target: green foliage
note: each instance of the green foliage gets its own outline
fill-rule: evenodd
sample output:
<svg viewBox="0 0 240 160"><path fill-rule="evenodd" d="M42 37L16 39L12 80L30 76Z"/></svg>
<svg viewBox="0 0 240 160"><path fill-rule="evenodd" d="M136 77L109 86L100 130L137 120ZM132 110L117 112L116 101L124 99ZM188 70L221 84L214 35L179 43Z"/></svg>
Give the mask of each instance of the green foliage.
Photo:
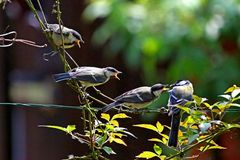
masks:
<svg viewBox="0 0 240 160"><path fill-rule="evenodd" d="M155 142L153 149L154 152L150 151L144 151L135 157L140 158L149 159L158 157L160 159L171 159L177 157L182 157L190 150L198 149L201 152L196 156L199 157L203 153L209 150L214 149L226 149L226 148L215 143L213 139L221 134L234 128L240 128L240 125L236 123L228 123L223 120L224 117L232 107L240 107L239 103L240 95L240 87L234 85L225 91L223 95L219 95L224 99L213 104L209 104L206 98L202 98L195 95L194 97L194 101L183 106L178 106L181 110L183 116L178 137L179 137L179 144L177 148L169 147L167 146L168 136L162 133L166 127L157 122L156 126L149 124L138 124L133 126L139 127L153 131L159 134L160 138L152 138L148 140L154 142ZM158 146L157 143L162 143L162 145L166 147L175 152L176 153L170 156L168 152L164 152L162 146Z"/></svg>
<svg viewBox="0 0 240 160"><path fill-rule="evenodd" d="M117 54L122 54L125 64L131 69L140 69L144 72L143 80L148 83L152 83L158 81L174 81L177 79L189 79L200 87L196 89L199 94L212 98L212 96L220 93L222 88L226 88L229 83L237 83L240 78L239 71L239 41L240 34L239 30L240 24L238 22L240 18L239 6L240 2L237 0L228 1L224 0L210 0L212 1L200 0L185 1L179 0L162 0L158 1L138 0L131 1L107 0L92 0L88 5L84 12L83 16L87 22L92 22L97 19L104 20L94 33L91 41L96 45L103 47L107 58L114 56Z"/></svg>
<svg viewBox="0 0 240 160"><path fill-rule="evenodd" d="M84 143L89 145L93 142L94 147L97 151L94 152L98 154L102 153L99 151L103 151L110 155L111 154L116 154L116 152L110 147L106 145L106 144L114 142L121 145L127 146L128 145L124 142L123 137L127 137L128 135L133 137L136 138L133 134L127 131L127 128L121 127L120 128L118 120L121 119L131 118L124 113L115 114L114 116L110 117L110 115L105 113L101 113L101 118L107 122L105 123L104 123L99 120L95 120L95 125L93 130L91 131L94 133L94 137L91 137L91 136L87 130L85 131L85 135L83 135L77 132L72 132L77 130L75 125L69 125L66 127L57 126L53 125L39 125L39 127L51 128L54 129L62 131L68 134L74 139L78 140L79 142Z"/></svg>

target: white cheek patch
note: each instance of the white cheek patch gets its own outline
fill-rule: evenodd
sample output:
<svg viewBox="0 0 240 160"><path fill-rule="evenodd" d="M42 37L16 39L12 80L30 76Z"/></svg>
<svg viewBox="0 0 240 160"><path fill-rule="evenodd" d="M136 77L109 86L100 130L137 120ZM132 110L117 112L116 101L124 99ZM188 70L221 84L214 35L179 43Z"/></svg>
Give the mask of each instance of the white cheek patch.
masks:
<svg viewBox="0 0 240 160"><path fill-rule="evenodd" d="M157 96L158 96L163 92L160 90L156 90L158 91L154 91L154 95Z"/></svg>

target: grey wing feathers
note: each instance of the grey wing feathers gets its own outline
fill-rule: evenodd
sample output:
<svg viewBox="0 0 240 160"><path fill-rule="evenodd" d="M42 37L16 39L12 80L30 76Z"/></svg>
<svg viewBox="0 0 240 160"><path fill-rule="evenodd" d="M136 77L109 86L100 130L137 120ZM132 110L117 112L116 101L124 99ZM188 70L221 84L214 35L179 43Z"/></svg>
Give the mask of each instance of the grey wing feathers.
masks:
<svg viewBox="0 0 240 160"><path fill-rule="evenodd" d="M76 72L73 72L71 73L72 77L73 77L78 80L81 81L92 83L102 83L106 81L107 79L102 72L94 72L90 69L82 69L84 70L80 70Z"/></svg>
<svg viewBox="0 0 240 160"><path fill-rule="evenodd" d="M171 91L170 96L168 103L169 111L169 115L176 114L180 112L180 109L177 107L175 106L178 105L183 106L185 103L192 100L192 96L184 98L179 98L172 92Z"/></svg>
<svg viewBox="0 0 240 160"><path fill-rule="evenodd" d="M114 101L116 102L113 102L109 104L101 109L102 112L106 112L113 108L114 107L120 104L118 101Z"/></svg>
<svg viewBox="0 0 240 160"><path fill-rule="evenodd" d="M137 103L148 102L152 101L155 97L151 94L150 87L140 87L138 88L137 88L133 90L126 92L114 99L116 99L116 100L121 102L124 103L124 102L131 103Z"/></svg>

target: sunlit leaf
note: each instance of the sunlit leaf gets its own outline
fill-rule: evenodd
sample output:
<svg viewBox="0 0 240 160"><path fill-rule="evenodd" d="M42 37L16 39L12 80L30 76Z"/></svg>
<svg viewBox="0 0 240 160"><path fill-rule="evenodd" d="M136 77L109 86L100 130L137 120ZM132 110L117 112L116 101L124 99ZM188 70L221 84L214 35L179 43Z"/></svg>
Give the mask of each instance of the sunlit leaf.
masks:
<svg viewBox="0 0 240 160"><path fill-rule="evenodd" d="M155 144L154 145L153 150L154 148L155 153L157 153L157 155L161 155L162 151L162 148L159 146Z"/></svg>
<svg viewBox="0 0 240 160"><path fill-rule="evenodd" d="M122 138L123 134L119 133L112 133L110 134L114 137L117 137Z"/></svg>
<svg viewBox="0 0 240 160"><path fill-rule="evenodd" d="M111 149L113 148L107 147L109 146L105 146L102 148L108 155L113 154L117 154Z"/></svg>
<svg viewBox="0 0 240 160"><path fill-rule="evenodd" d="M68 133L69 133L75 130L76 129L76 125L68 125L67 128L66 128Z"/></svg>
<svg viewBox="0 0 240 160"><path fill-rule="evenodd" d="M190 114L191 110L190 108L183 106L181 106L177 105L177 107L189 114Z"/></svg>
<svg viewBox="0 0 240 160"><path fill-rule="evenodd" d="M135 157L140 158L150 159L153 158L157 156L158 155L150 151L144 151Z"/></svg>
<svg viewBox="0 0 240 160"><path fill-rule="evenodd" d="M106 120L107 121L111 120L110 119L110 115L106 113L101 113L101 118Z"/></svg>
<svg viewBox="0 0 240 160"><path fill-rule="evenodd" d="M69 133L76 129L75 125L68 125L67 128L59 126L51 125L39 125L39 127L42 127L55 129L66 132L67 133Z"/></svg>
<svg viewBox="0 0 240 160"><path fill-rule="evenodd" d="M228 149L226 147L218 146L212 146L207 149Z"/></svg>
<svg viewBox="0 0 240 160"><path fill-rule="evenodd" d="M137 139L137 137L133 134L132 133L125 130L123 131L122 132L133 137Z"/></svg>
<svg viewBox="0 0 240 160"><path fill-rule="evenodd" d="M223 95L219 95L219 97L222 97L228 100L231 100L231 96L229 95L225 94Z"/></svg>
<svg viewBox="0 0 240 160"><path fill-rule="evenodd" d="M160 134L163 130L164 128L164 127L159 121L156 123L156 126Z"/></svg>
<svg viewBox="0 0 240 160"><path fill-rule="evenodd" d="M205 102L203 103L208 109L212 109L212 107L209 103Z"/></svg>
<svg viewBox="0 0 240 160"><path fill-rule="evenodd" d="M168 139L169 139L169 136L165 134L163 134L161 133L160 135L165 138Z"/></svg>
<svg viewBox="0 0 240 160"><path fill-rule="evenodd" d="M236 101L240 99L240 96L234 98L233 97L232 102Z"/></svg>
<svg viewBox="0 0 240 160"><path fill-rule="evenodd" d="M127 145L123 140L119 138L111 137L111 142L113 142L124 145L124 146L128 146Z"/></svg>
<svg viewBox="0 0 240 160"><path fill-rule="evenodd" d="M202 146L198 149L203 152L207 150L214 149L225 149L227 148L217 145L213 145L215 146L206 145L208 146Z"/></svg>
<svg viewBox="0 0 240 160"><path fill-rule="evenodd" d="M238 124L229 124L229 128L240 128L240 125Z"/></svg>
<svg viewBox="0 0 240 160"><path fill-rule="evenodd" d="M109 124L106 125L106 130L113 131L115 130L114 126Z"/></svg>
<svg viewBox="0 0 240 160"><path fill-rule="evenodd" d="M160 160L165 160L166 158L166 156L165 155L161 155L160 157L159 155Z"/></svg>
<svg viewBox="0 0 240 160"><path fill-rule="evenodd" d="M198 105L199 105L204 102L208 100L205 98L200 97L196 95L193 95L193 98L197 104Z"/></svg>
<svg viewBox="0 0 240 160"><path fill-rule="evenodd" d="M119 122L116 120L111 120L110 123L111 124L114 126L118 126L117 127L119 126Z"/></svg>
<svg viewBox="0 0 240 160"><path fill-rule="evenodd" d="M229 93L233 92L236 88L239 88L235 85L233 85L233 86L228 88L224 93Z"/></svg>
<svg viewBox="0 0 240 160"><path fill-rule="evenodd" d="M237 88L234 90L233 91L231 94L231 95L234 99L240 92L240 88Z"/></svg>
<svg viewBox="0 0 240 160"><path fill-rule="evenodd" d="M158 142L162 143L162 140L161 140L157 138L150 138L152 139L148 139L148 141Z"/></svg>
<svg viewBox="0 0 240 160"><path fill-rule="evenodd" d="M133 126L147 129L152 130L158 133L158 129L153 125L149 124L135 124L137 125L133 125Z"/></svg>
<svg viewBox="0 0 240 160"><path fill-rule="evenodd" d="M132 118L128 116L124 113L118 113L120 114L115 114L112 118L111 120L113 120L121 118L121 119L128 118Z"/></svg>
<svg viewBox="0 0 240 160"><path fill-rule="evenodd" d="M168 142L169 137L168 139L167 139L163 137L162 139L162 143L166 145Z"/></svg>

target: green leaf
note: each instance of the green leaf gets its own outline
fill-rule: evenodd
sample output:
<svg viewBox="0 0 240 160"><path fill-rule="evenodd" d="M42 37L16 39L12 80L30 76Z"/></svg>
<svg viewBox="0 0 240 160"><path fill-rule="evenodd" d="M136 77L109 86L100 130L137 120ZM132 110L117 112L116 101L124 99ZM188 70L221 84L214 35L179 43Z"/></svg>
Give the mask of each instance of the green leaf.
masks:
<svg viewBox="0 0 240 160"><path fill-rule="evenodd" d="M68 125L67 128L61 127L62 126L48 125L39 125L39 127L42 127L55 129L68 133L69 133L76 129L75 125Z"/></svg>
<svg viewBox="0 0 240 160"><path fill-rule="evenodd" d="M157 156L158 155L150 151L144 151L135 157L140 158L150 159L153 158Z"/></svg>
<svg viewBox="0 0 240 160"><path fill-rule="evenodd" d="M158 133L159 131L154 125L148 124L135 124L137 125L133 125L133 126L147 129L152 130Z"/></svg>
<svg viewBox="0 0 240 160"><path fill-rule="evenodd" d="M76 125L68 125L67 128L66 128L68 133L69 133L75 130L76 129Z"/></svg>
<svg viewBox="0 0 240 160"><path fill-rule="evenodd" d="M200 97L196 95L193 95L193 98L197 104L198 105L199 105L204 102L208 100L205 98Z"/></svg>
<svg viewBox="0 0 240 160"><path fill-rule="evenodd" d="M175 107L177 107L189 114L190 114L191 110L190 108L183 106L176 105L178 106Z"/></svg>
<svg viewBox="0 0 240 160"><path fill-rule="evenodd" d="M102 148L108 155L115 154L117 154L111 149L113 148L107 147L109 146L105 146Z"/></svg>
<svg viewBox="0 0 240 160"><path fill-rule="evenodd" d="M163 130L164 128L164 127L159 121L156 123L156 126L160 134Z"/></svg>
<svg viewBox="0 0 240 160"><path fill-rule="evenodd" d="M111 120L117 119L122 118L120 119L128 118L132 118L128 116L124 113L118 113L120 114L115 114L112 118Z"/></svg>
<svg viewBox="0 0 240 160"><path fill-rule="evenodd" d="M155 153L157 153L157 155L161 155L162 151L161 147L155 144L154 145L153 150L154 148Z"/></svg>
<svg viewBox="0 0 240 160"><path fill-rule="evenodd" d="M107 134L102 135L104 136L99 136L96 140L96 141L99 146L103 145L107 138Z"/></svg>
<svg viewBox="0 0 240 160"><path fill-rule="evenodd" d="M224 93L229 93L233 92L236 88L239 88L235 85L233 85L233 86L228 88Z"/></svg>
<svg viewBox="0 0 240 160"><path fill-rule="evenodd" d="M240 128L240 125L238 124L228 124L229 129L232 128Z"/></svg>
<svg viewBox="0 0 240 160"><path fill-rule="evenodd" d="M101 118L104 119L109 122L110 118L110 115L106 113L101 113Z"/></svg>
<svg viewBox="0 0 240 160"><path fill-rule="evenodd" d="M160 160L166 160L166 156L164 155L162 155L158 158L160 158Z"/></svg>
<svg viewBox="0 0 240 160"><path fill-rule="evenodd" d="M190 144L194 141L199 137L199 134L192 134L194 135L190 135L188 138L188 144Z"/></svg>

